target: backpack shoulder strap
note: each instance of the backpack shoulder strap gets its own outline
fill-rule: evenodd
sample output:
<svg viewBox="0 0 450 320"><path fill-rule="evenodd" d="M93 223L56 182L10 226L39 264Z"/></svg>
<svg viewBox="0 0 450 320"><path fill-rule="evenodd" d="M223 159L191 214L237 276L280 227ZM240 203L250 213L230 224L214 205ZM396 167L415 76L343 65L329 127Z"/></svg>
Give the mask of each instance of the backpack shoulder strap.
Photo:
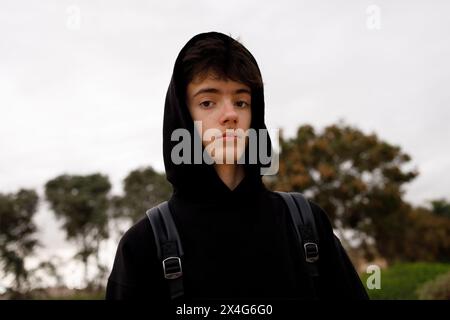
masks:
<svg viewBox="0 0 450 320"><path fill-rule="evenodd" d="M303 248L302 253L306 263L307 270L310 276L319 276L319 272L317 264L319 257L319 239L313 214L309 203L301 193L293 192L289 193L276 191L283 199L288 206L292 221L295 227L295 231L301 248Z"/></svg>
<svg viewBox="0 0 450 320"><path fill-rule="evenodd" d="M184 294L181 259L183 256L183 251L180 238L175 224L172 217L167 201L166 201L146 211L146 214L151 224L154 234L158 257L162 261L164 276L167 280L169 285L170 293L172 299L180 297Z"/></svg>

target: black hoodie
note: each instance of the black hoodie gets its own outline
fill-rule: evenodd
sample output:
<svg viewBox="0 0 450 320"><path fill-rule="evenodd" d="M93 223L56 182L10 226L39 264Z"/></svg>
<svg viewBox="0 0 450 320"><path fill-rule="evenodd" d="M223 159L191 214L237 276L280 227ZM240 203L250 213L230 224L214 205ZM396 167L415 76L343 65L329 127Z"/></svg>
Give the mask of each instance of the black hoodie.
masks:
<svg viewBox="0 0 450 320"><path fill-rule="evenodd" d="M163 151L167 178L173 187L173 193L168 203L183 244L184 254L182 262L183 269L184 299L259 299L263 300L294 299L312 299L314 291L320 299L366 299L367 295L352 264L340 243L336 242L331 225L324 211L314 203L310 202L318 228L320 252L319 268L320 276L318 281L313 285L304 268L287 207L279 195L266 189L262 181L260 172L261 164L245 165L246 176L234 190L230 190L217 175L212 165L203 164L175 165L170 158L172 148L177 142L171 141L171 133L178 128L186 128L192 135L197 134L185 102L184 84L181 78L181 61L187 49L198 40L208 37L216 37L228 43L235 40L221 33L211 32L196 35L183 47L176 60L171 81L166 95L163 134ZM142 218L124 234L118 246L113 268L108 280L106 299L143 299L150 303L154 301L168 301L170 297L168 287L163 276L162 263L158 260L151 226L143 211ZM264 95L262 89L252 91L252 129L266 128L264 121Z"/></svg>

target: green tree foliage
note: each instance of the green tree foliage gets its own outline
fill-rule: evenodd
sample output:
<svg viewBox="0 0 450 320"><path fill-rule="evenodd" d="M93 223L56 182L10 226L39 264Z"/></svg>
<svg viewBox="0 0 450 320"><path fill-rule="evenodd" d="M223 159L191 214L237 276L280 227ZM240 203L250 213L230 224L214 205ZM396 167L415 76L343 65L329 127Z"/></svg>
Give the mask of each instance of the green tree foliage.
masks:
<svg viewBox="0 0 450 320"><path fill-rule="evenodd" d="M450 262L450 219L435 213L426 208L419 207L417 208L411 208L408 212L408 216L407 223L402 227L406 230L404 232L403 249L400 255L404 260L413 261L433 261Z"/></svg>
<svg viewBox="0 0 450 320"><path fill-rule="evenodd" d="M132 171L128 175L124 180L124 195L120 197L118 196L114 197L114 215L118 218L124 218L131 219L134 223L144 216L146 211L156 205L166 200L168 200L171 194L172 190L170 183L166 179L165 174L159 173L150 167L146 167Z"/></svg>
<svg viewBox="0 0 450 320"><path fill-rule="evenodd" d="M13 274L15 281L12 289L20 293L25 289L30 274L25 265L25 258L33 253L39 243L35 236L37 229L33 221L33 218L36 211L39 199L37 193L32 190L22 189L15 194L0 194L0 266L6 275Z"/></svg>
<svg viewBox="0 0 450 320"><path fill-rule="evenodd" d="M450 204L447 200L443 199L439 199L437 200L431 201L432 209L433 213L442 216L449 218L450 218Z"/></svg>
<svg viewBox="0 0 450 320"><path fill-rule="evenodd" d="M57 218L62 220L67 239L75 242L80 249L76 257L80 259L85 265L85 282L90 285L87 272L89 256L95 255L97 265L100 270L104 270L104 266L100 266L99 255L99 247L102 240L108 238L109 234L108 223L109 203L108 194L111 188L108 177L100 174L86 175L88 176L70 175L61 175L52 180L48 181L45 186L46 197L50 204Z"/></svg>
<svg viewBox="0 0 450 320"><path fill-rule="evenodd" d="M303 192L327 211L335 228L341 232L341 239L346 240L342 230L347 229L355 230L354 237L359 239L368 259L373 258L373 254L380 254L387 258L396 257L401 247L399 241L403 238L404 226L407 216L408 208L402 199L403 193L402 186L416 177L417 172L404 170L403 166L410 161L410 157L398 147L381 140L374 134L368 135L353 127L341 123L324 128L323 132L318 132L310 125L301 126L294 138L285 140L281 136L281 148L279 173L276 179L269 184L270 189Z"/></svg>

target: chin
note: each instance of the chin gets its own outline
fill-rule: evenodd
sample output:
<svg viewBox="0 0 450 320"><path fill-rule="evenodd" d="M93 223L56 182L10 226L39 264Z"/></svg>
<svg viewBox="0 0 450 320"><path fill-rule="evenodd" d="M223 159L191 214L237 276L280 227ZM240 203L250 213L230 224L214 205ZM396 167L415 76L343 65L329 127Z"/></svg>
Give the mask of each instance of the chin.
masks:
<svg viewBox="0 0 450 320"><path fill-rule="evenodd" d="M238 164L238 160L244 155L245 151L245 145L235 145L225 146L218 144L212 143L205 148L208 152L209 156L213 159L215 164Z"/></svg>
<svg viewBox="0 0 450 320"><path fill-rule="evenodd" d="M242 154L243 153L236 153L236 151L232 150L215 150L215 154L209 154L212 159L213 159L215 164L237 164L238 160Z"/></svg>

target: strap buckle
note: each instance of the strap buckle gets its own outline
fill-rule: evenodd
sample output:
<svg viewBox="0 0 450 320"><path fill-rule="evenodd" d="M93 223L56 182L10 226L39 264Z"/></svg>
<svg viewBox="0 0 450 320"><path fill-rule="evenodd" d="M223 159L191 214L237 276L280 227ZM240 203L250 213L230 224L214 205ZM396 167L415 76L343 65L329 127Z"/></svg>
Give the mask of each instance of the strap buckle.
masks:
<svg viewBox="0 0 450 320"><path fill-rule="evenodd" d="M305 254L306 260L307 262L312 263L316 262L319 258L319 253L318 246L316 243L310 242L306 242L304 245Z"/></svg>
<svg viewBox="0 0 450 320"><path fill-rule="evenodd" d="M167 279L176 279L182 276L182 272L181 261L179 257L169 257L165 259L164 259L162 263L163 264L164 276Z"/></svg>

